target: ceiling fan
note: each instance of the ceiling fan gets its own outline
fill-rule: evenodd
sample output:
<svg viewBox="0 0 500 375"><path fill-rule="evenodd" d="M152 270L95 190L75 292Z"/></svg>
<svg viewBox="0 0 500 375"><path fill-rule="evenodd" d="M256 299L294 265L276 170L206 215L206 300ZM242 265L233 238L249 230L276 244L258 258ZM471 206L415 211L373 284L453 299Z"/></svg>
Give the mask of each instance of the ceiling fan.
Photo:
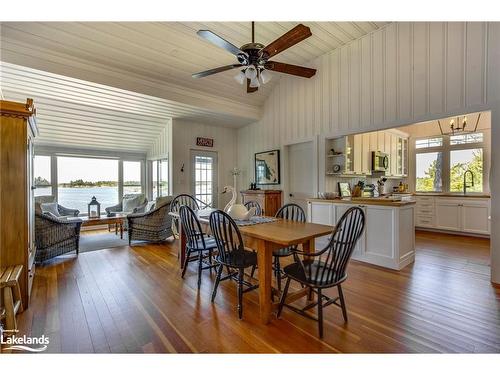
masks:
<svg viewBox="0 0 500 375"><path fill-rule="evenodd" d="M199 30L196 34L219 47L222 48L236 56L238 63L224 66L193 74L192 78L200 78L225 71L237 68L242 68L235 78L240 84L247 83L247 92L250 93L257 91L261 84L267 83L272 77L268 70L309 78L315 75L317 69L315 69L268 60L272 57L296 44L312 35L309 27L299 24L289 31L271 43L266 46L260 43L255 43L255 35L254 22L252 22L252 42L245 44L239 48L211 31L207 30Z"/></svg>

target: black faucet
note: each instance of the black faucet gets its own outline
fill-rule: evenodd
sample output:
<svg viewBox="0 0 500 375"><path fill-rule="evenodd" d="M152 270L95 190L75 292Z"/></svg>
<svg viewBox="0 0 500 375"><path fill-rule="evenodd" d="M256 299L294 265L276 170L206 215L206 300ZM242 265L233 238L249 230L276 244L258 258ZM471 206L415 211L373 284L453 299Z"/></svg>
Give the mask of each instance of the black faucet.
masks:
<svg viewBox="0 0 500 375"><path fill-rule="evenodd" d="M463 190L464 196L467 192L467 188L470 187L474 187L474 175L472 171L468 169L468 170L465 171L463 177ZM466 179L467 173L470 173L471 179L471 184L469 185L467 185L467 181Z"/></svg>

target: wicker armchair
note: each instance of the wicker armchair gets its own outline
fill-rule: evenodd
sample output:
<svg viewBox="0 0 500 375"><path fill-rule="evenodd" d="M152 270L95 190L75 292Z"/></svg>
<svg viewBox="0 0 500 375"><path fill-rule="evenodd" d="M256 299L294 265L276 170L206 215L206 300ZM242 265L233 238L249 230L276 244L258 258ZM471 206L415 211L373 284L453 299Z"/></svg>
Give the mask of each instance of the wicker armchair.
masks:
<svg viewBox="0 0 500 375"><path fill-rule="evenodd" d="M35 215L35 242L37 250L36 255L35 262L42 262L63 254L74 251L78 256L79 250L79 245L80 231L82 220L77 218L69 220L58 218L50 214L45 214L37 212Z"/></svg>
<svg viewBox="0 0 500 375"><path fill-rule="evenodd" d="M173 235L172 228L172 219L169 214L169 204L166 204L145 213L136 213L127 215L129 245L133 239L134 240L150 241L155 242L162 241L172 236Z"/></svg>
<svg viewBox="0 0 500 375"><path fill-rule="evenodd" d="M105 210L108 216L109 216L113 213L119 212L123 212L123 199L138 196L140 195L143 196L143 200L141 204L133 209L132 213L141 213L145 212L145 211L148 201L144 194L139 194L133 193L135 194L126 194L124 195L122 200L119 204L105 208Z"/></svg>

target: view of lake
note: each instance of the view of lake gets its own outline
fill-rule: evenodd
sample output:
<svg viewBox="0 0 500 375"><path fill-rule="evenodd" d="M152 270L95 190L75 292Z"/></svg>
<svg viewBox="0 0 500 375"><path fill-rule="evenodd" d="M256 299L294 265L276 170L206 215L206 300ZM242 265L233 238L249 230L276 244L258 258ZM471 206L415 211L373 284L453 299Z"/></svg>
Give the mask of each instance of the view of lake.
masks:
<svg viewBox="0 0 500 375"><path fill-rule="evenodd" d="M88 208L88 204L94 195L101 206L101 213L105 213L104 208L115 205L119 203L118 194L118 187L80 187L76 188L62 187L58 187L58 203L63 206L69 208L78 209L81 214L87 214ZM35 196L46 195L51 195L51 187L37 187ZM138 192L140 192L140 187L124 186L124 194Z"/></svg>

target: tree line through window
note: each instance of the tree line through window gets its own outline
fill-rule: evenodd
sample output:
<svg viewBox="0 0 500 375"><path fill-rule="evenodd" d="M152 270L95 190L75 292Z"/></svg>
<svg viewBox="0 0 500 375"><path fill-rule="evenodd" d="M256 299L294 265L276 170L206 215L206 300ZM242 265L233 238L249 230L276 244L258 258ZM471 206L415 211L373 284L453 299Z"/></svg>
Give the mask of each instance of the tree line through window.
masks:
<svg viewBox="0 0 500 375"><path fill-rule="evenodd" d="M464 188L464 174L467 170L471 171L474 176L474 186L468 187L467 192L483 192L484 164L484 155L483 148L484 137L483 133L470 133L457 135L436 137L431 137L423 139L419 139L415 141L416 156L416 192L462 192ZM471 182L467 180L468 185Z"/></svg>

